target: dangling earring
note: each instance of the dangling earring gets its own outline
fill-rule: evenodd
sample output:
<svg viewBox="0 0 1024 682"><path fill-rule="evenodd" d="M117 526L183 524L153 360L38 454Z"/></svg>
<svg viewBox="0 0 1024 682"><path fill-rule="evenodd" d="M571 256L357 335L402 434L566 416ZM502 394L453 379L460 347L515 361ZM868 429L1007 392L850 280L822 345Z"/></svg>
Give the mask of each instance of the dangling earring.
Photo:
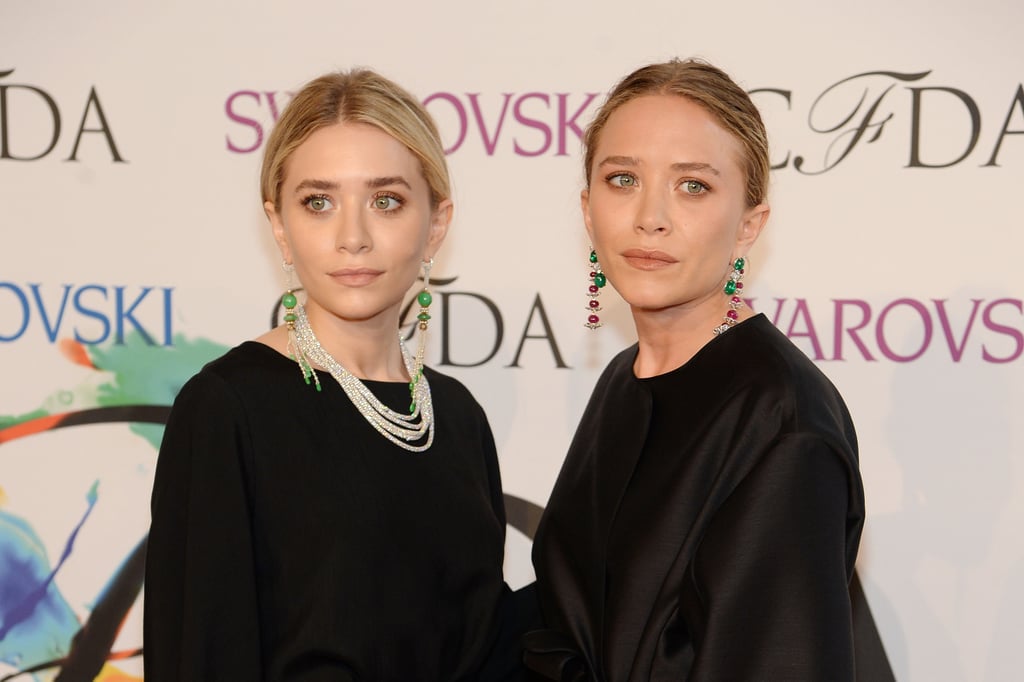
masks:
<svg viewBox="0 0 1024 682"><path fill-rule="evenodd" d="M602 310L598 298L600 291L606 284L607 280L601 269L596 252L592 247L589 256L589 263L591 270L588 277L592 280L588 288L588 295L591 299L588 304L588 310L590 313L584 326L592 330L602 326L600 319L595 313Z"/></svg>
<svg viewBox="0 0 1024 682"><path fill-rule="evenodd" d="M729 297L729 309L726 313L721 324L713 330L715 335L720 335L729 330L738 320L738 310L744 305L740 295L744 286L741 280L745 272L746 260L742 257L738 257L731 263L732 271L722 291Z"/></svg>
<svg viewBox="0 0 1024 682"><path fill-rule="evenodd" d="M298 343L296 337L295 323L297 319L296 309L300 307L294 292L294 265L285 260L282 263L282 268L286 274L286 293L282 296L281 303L286 312L283 318L287 327L287 343L286 350L290 357L297 362L306 384L310 384L311 377L314 382L317 392L321 391L321 386L318 377L313 369L312 365Z"/></svg>
<svg viewBox="0 0 1024 682"><path fill-rule="evenodd" d="M423 288L416 297L420 307L420 311L417 316L419 332L419 340L417 352L415 358L415 369L409 385L412 402L410 406L410 414L416 411L416 389L423 372L426 338L428 323L431 318L428 309L432 302L432 296L429 290L430 274L434 260L430 258L422 262L423 276Z"/></svg>

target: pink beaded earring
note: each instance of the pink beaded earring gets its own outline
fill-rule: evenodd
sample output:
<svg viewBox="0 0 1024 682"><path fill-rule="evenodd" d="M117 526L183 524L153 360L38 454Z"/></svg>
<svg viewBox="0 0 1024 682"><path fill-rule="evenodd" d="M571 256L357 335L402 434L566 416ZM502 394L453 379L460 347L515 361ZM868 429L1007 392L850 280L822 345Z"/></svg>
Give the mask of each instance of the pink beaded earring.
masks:
<svg viewBox="0 0 1024 682"><path fill-rule="evenodd" d="M596 313L602 310L598 298L600 291L606 284L607 280L601 269L596 252L592 247L589 256L589 263L591 270L589 277L591 281L588 288L588 295L591 299L588 304L588 312L590 313L585 324L587 328L594 330L602 325L600 319Z"/></svg>
<svg viewBox="0 0 1024 682"><path fill-rule="evenodd" d="M746 260L742 257L738 257L731 263L732 271L723 289L724 293L729 297L729 309L726 313L721 324L713 330L715 335L720 335L727 331L737 322L739 317L738 310L744 305L740 295L744 286L741 280L745 272Z"/></svg>

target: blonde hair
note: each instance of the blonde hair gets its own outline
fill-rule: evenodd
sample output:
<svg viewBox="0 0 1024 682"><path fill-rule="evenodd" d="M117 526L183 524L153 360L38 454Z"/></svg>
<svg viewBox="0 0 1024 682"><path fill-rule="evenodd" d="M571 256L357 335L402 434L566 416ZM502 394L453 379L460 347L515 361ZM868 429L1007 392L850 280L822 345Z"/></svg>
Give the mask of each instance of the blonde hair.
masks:
<svg viewBox="0 0 1024 682"><path fill-rule="evenodd" d="M368 69L355 69L350 71L325 74L307 83L286 106L269 137L264 152L260 181L262 200L271 202L280 210L280 194L288 158L312 134L321 128L345 121L359 122L377 127L401 143L419 160L422 172L430 190L433 207L451 196L450 180L442 144L436 124L420 102L407 91L388 79Z"/></svg>
<svg viewBox="0 0 1024 682"><path fill-rule="evenodd" d="M702 60L690 59L683 61L675 59L667 62L648 65L640 68L623 78L612 90L585 131L583 141L586 184L589 188L595 151L604 127L612 113L626 103L641 96L666 94L682 96L701 106L711 114L723 128L735 137L743 149L742 162L746 178L746 199L748 207L756 206L766 200L770 168L767 135L761 116L747 93L734 82L725 72Z"/></svg>

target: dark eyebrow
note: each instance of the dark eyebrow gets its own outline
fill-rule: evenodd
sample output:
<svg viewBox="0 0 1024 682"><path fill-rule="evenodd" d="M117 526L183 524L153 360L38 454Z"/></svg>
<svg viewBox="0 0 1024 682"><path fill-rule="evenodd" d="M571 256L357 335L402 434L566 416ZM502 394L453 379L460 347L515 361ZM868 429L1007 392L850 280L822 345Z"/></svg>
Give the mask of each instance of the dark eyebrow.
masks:
<svg viewBox="0 0 1024 682"><path fill-rule="evenodd" d="M410 190L412 189L410 184L403 176L385 176L367 180L366 185L368 189L375 189L391 185L403 185Z"/></svg>
<svg viewBox="0 0 1024 682"><path fill-rule="evenodd" d="M309 189L321 191L335 191L340 188L340 184L334 181L319 179L305 179L296 186L295 191L297 194ZM392 185L402 185L412 190L410 184L403 176L383 176L366 180L366 187L369 189L375 189Z"/></svg>
<svg viewBox="0 0 1024 682"><path fill-rule="evenodd" d="M719 176L721 175L717 169L709 164L701 162L679 162L672 164L671 168L676 171L680 171L684 172L691 171L704 171Z"/></svg>
<svg viewBox="0 0 1024 682"><path fill-rule="evenodd" d="M600 161L599 166L611 165L634 166L640 165L637 158L625 156L609 156Z"/></svg>
<svg viewBox="0 0 1024 682"><path fill-rule="evenodd" d="M676 162L671 165L671 169L678 172L701 171L707 172L717 176L721 175L717 169L709 164L701 162ZM641 165L638 158L627 156L608 156L599 163L599 167L607 165L615 165L631 167L635 167Z"/></svg>
<svg viewBox="0 0 1024 682"><path fill-rule="evenodd" d="M332 181L316 179L305 179L298 184L295 189L296 194L300 193L304 190L310 189L324 191L328 191L337 190L339 187L338 183Z"/></svg>

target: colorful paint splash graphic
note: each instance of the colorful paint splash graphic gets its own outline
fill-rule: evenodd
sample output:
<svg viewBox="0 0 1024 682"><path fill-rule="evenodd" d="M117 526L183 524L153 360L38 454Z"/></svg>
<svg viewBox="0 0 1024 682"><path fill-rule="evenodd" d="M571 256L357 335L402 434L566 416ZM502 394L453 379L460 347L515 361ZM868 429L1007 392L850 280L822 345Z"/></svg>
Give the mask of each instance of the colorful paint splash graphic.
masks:
<svg viewBox="0 0 1024 682"><path fill-rule="evenodd" d="M78 518L70 520L61 553L53 560L29 518L22 518L4 509L13 490L4 490L0 478L0 680L100 680L104 682L125 682L142 679L119 670L116 661L140 656L142 647L121 652L111 650L125 617L139 597L143 582L146 538L141 537L92 602L86 618L81 620L60 591L58 578L76 549L76 540L104 499L100 479L83 491ZM15 415L0 415L0 445L58 429L87 424L124 423L157 451L169 408L183 383L207 362L224 353L228 348L205 340L190 340L178 335L170 347L148 345L140 334L128 335L123 345L87 346L65 339L58 346L70 369L74 364L94 371L77 388L57 390L37 408ZM5 454L0 446L0 468ZM46 495L44 488L32 493Z"/></svg>

